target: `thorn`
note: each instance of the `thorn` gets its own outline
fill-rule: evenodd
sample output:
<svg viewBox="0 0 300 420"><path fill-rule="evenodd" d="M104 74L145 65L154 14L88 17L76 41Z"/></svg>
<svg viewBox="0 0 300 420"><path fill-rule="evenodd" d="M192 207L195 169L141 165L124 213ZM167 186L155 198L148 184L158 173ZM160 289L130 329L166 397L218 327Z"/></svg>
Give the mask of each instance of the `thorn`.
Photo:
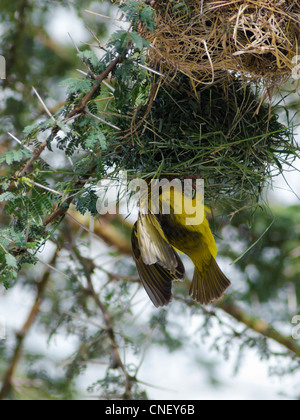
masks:
<svg viewBox="0 0 300 420"><path fill-rule="evenodd" d="M34 92L38 98L43 107L50 118L55 122L56 122L56 121L52 114L48 108L45 103L40 96L35 88L32 85L32 88Z"/></svg>
<svg viewBox="0 0 300 420"><path fill-rule="evenodd" d="M85 109L86 114L99 121L102 123L107 125L119 131L120 131L122 130L118 127L99 117L93 114L86 110Z"/></svg>
<svg viewBox="0 0 300 420"><path fill-rule="evenodd" d="M80 50L79 49L75 43L75 42L72 37L70 33L68 31L68 34L74 47L77 51L79 54L80 52Z"/></svg>

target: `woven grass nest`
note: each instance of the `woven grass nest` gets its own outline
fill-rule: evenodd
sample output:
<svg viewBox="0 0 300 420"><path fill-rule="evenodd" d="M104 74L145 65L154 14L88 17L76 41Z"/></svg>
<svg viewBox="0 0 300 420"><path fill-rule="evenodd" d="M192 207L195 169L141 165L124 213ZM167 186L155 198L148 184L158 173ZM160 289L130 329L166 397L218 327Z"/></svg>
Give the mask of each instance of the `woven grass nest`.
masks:
<svg viewBox="0 0 300 420"><path fill-rule="evenodd" d="M150 41L152 48L150 56L151 65L159 68L162 72L178 70L198 81L214 82L223 74L223 70L239 72L243 77L263 78L265 83L270 85L279 84L282 79L290 76L294 65L292 61L293 57L299 54L298 49L300 42L300 5L299 1L281 0L234 0L230 1L216 0L157 0L155 4L156 20L156 31L152 33L142 33L143 37Z"/></svg>
<svg viewBox="0 0 300 420"><path fill-rule="evenodd" d="M104 159L109 164L126 170L134 177L139 176L171 179L175 177L180 179L199 177L205 181L205 202L213 206L217 203L225 202L235 209L258 202L263 189L281 170L282 163L295 160L296 148L292 131L280 123L276 114L279 110L260 103L261 97L253 88L251 84L246 84L238 78L208 86L195 88L190 78L179 73L173 82L164 84L157 90L153 89L154 101L149 109L149 104L138 109L133 120L118 118L114 120L124 131L117 139L114 135L109 142L110 146Z"/></svg>

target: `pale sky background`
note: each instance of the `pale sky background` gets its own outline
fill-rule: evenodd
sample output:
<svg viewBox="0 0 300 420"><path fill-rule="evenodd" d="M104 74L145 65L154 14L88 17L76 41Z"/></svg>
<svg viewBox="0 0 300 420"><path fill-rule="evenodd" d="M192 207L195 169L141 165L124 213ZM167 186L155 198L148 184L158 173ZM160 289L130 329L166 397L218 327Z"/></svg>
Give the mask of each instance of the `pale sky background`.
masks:
<svg viewBox="0 0 300 420"><path fill-rule="evenodd" d="M229 361L224 361L220 355L210 348L212 341L208 340L204 345L199 342L199 347L186 349L182 351L171 354L160 348L153 347L148 351L139 376L145 382L164 388L163 390L146 387L149 397L153 399L162 399L231 400L246 400L265 399L270 400L285 399L280 393L294 394L296 390L294 380L289 376L282 378L276 376L270 377L267 372L271 365L266 361L261 362L255 350L247 350L243 359L239 373L234 377L234 368L237 354L232 354ZM71 43L68 31L77 45L90 39L90 35L74 12L57 7L51 15L48 26L49 33L56 41L67 44ZM24 321L32 304L33 294L17 287L7 292L1 291L0 319L1 312L6 314L6 323L7 329L17 330ZM77 338L58 335L48 346L46 336L40 334L39 330L35 326L30 333L26 340L26 347L38 352L43 351L50 357L58 360L66 358L72 354ZM283 178L279 177L274 184L275 189L269 192L269 196L272 201L284 205L299 204L299 200L294 193L290 191ZM208 384L205 369L194 365L195 352L198 352L200 358L210 361L218 361L218 366L215 372L216 376L222 383L218 388L212 387ZM84 394L89 397L85 390L92 383L102 376L93 365L79 381ZM300 197L300 176L298 172L285 174L289 184ZM199 321L197 316L191 316L187 324L182 327L192 332L197 328ZM146 312L151 307L147 297L139 294L140 305L144 305ZM296 166L300 171L300 161L296 161ZM95 24L101 18L95 17ZM136 361L133 355L129 355L133 361ZM293 329L290 325L290 334Z"/></svg>

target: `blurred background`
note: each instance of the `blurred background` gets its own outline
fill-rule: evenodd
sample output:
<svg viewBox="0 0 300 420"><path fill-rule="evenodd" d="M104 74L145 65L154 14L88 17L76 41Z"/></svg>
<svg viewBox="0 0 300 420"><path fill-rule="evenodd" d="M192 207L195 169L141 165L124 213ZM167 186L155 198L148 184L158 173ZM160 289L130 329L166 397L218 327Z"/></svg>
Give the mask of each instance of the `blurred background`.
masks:
<svg viewBox="0 0 300 420"><path fill-rule="evenodd" d="M9 369L13 368L12 389L3 397L14 399L81 399L117 397L123 390L122 374L115 372L110 347L103 331L103 317L83 297L80 290L81 273L69 247L76 247L84 258L91 258L95 265L95 288L105 301L107 309L114 314L116 339L126 371L136 379L131 398L170 399L224 399L299 399L299 359L290 348L300 343L292 339L292 317L299 313L300 273L300 162L298 158L272 185L266 187L265 198L270 204L255 213L248 224L249 217L242 212L233 219L221 217L215 222L221 267L233 283L228 305L237 303L243 312L240 319L224 307L199 308L189 305L179 286L174 302L166 309L156 310L138 283L130 252L130 224L137 218L134 210L127 220L95 220L71 210L71 217L66 220L58 238L59 245L69 244L55 257L56 244L48 240L38 256L40 262L35 266L26 268L8 290L0 285L0 384L4 385ZM17 146L7 134L8 130L20 139L24 127L45 118L44 111L32 93L32 85L36 88L52 112L59 110L66 98L66 90L60 83L67 78L78 76L77 68L84 70L75 48L85 49L95 44L91 30L104 42L123 25L118 21L85 12L89 10L110 17L115 17L117 8L108 1L76 1L15 0L2 2L0 17L1 55L5 56L7 64L7 78L1 82L0 103L1 118L0 133L0 154ZM286 110L295 128L295 139L299 142L299 92L292 83L286 85L281 93L284 109L280 118L286 124ZM251 329L248 317L261 319L287 339L288 345L282 345L282 340L271 340ZM41 280L49 273L50 279L35 322L30 323L30 314L37 298L35 280ZM42 158L55 167L64 167L65 158L59 150L45 152ZM235 260L255 242L254 247L234 265ZM185 259L188 274L192 275L192 264ZM113 237L112 241L107 240L107 235ZM6 169L1 167L0 176Z"/></svg>

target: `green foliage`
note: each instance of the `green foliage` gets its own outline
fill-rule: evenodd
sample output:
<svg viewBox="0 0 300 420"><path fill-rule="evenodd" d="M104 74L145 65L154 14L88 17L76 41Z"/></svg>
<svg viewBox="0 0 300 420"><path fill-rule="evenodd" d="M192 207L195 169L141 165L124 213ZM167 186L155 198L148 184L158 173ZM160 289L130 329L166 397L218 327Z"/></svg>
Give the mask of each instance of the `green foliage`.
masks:
<svg viewBox="0 0 300 420"><path fill-rule="evenodd" d="M92 82L90 80L82 79L77 79L71 78L62 82L61 85L63 87L67 87L67 91L69 95L76 94L79 92L84 94L90 91L92 86Z"/></svg>
<svg viewBox="0 0 300 420"><path fill-rule="evenodd" d="M83 215L89 212L94 216L98 215L97 208L97 203L98 197L93 189L93 187L89 188L87 188L77 194L74 203L76 206L76 210L78 210Z"/></svg>
<svg viewBox="0 0 300 420"><path fill-rule="evenodd" d="M148 31L154 32L155 28L154 9L140 1L133 0L129 0L120 5L120 9L125 12L128 22L129 20L132 24L133 29L137 31L139 24L143 24Z"/></svg>
<svg viewBox="0 0 300 420"><path fill-rule="evenodd" d="M0 164L4 162L9 166L16 162L21 162L23 159L31 157L32 155L30 152L25 149L21 149L17 150L12 150L4 154L0 155Z"/></svg>
<svg viewBox="0 0 300 420"><path fill-rule="evenodd" d="M16 231L13 227L9 229L0 229L0 264L1 280L5 288L10 288L10 280L15 280L17 279L20 266L19 263L22 257L21 255L24 251L26 246L26 241L24 235L20 232ZM16 249L20 249L17 255L19 254L20 258L14 255Z"/></svg>
<svg viewBox="0 0 300 420"><path fill-rule="evenodd" d="M91 71L98 74L105 70L105 66L103 62L101 62L93 50L86 50L78 53L78 56L83 62L90 70Z"/></svg>
<svg viewBox="0 0 300 420"><path fill-rule="evenodd" d="M108 45L109 47L114 49L116 52L122 56L126 55L126 53L132 49L135 52L142 52L144 48L149 48L150 46L149 42L143 39L138 33L134 32L128 32L124 30L119 30L113 34Z"/></svg>
<svg viewBox="0 0 300 420"><path fill-rule="evenodd" d="M43 226L43 220L42 216L49 214L52 210L52 201L49 196L49 193L40 190L36 188L32 188L31 198L28 202L28 213L30 217L28 221L37 226Z"/></svg>
<svg viewBox="0 0 300 420"><path fill-rule="evenodd" d="M0 234L0 243L6 251L13 246L17 246L22 248L26 246L26 242L24 234L21 232L16 231L13 227L8 229L1 229Z"/></svg>
<svg viewBox="0 0 300 420"><path fill-rule="evenodd" d="M7 266L10 268L17 269L18 267L17 260L13 255L9 254L5 254L5 258Z"/></svg>
<svg viewBox="0 0 300 420"><path fill-rule="evenodd" d="M0 195L0 203L4 202L11 201L15 200L17 198L16 195L10 192L6 192Z"/></svg>
<svg viewBox="0 0 300 420"><path fill-rule="evenodd" d="M103 131L101 131L95 128L95 130L90 133L87 138L85 144L85 148L89 149L93 149L97 143L101 143L100 144L102 150L106 150L107 148L106 139L104 134Z"/></svg>

